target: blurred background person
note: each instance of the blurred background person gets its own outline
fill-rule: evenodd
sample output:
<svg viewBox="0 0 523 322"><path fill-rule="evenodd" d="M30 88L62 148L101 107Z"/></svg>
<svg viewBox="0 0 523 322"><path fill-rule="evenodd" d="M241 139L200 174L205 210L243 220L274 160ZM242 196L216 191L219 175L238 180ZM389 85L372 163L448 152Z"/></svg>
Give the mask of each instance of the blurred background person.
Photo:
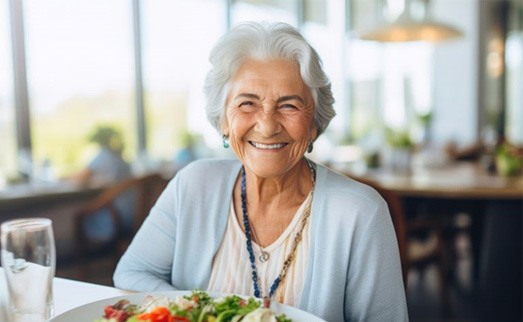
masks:
<svg viewBox="0 0 523 322"><path fill-rule="evenodd" d="M183 131L180 135L181 148L177 151L173 157L173 161L175 170L179 170L191 162L197 159L196 143L196 139L194 135L187 131Z"/></svg>
<svg viewBox="0 0 523 322"><path fill-rule="evenodd" d="M108 186L132 177L131 165L123 159L122 154L124 146L121 133L116 129L110 126L103 125L97 127L89 137L89 141L95 143L100 147L97 153L83 170L75 176L75 180L80 184L86 186ZM97 214L88 218L84 228L88 236L99 241L106 241L113 237L115 233L115 229L108 210L102 210ZM117 198L115 202L117 210L122 216L123 229L125 231L132 228L134 213L134 191L130 191Z"/></svg>
<svg viewBox="0 0 523 322"><path fill-rule="evenodd" d="M131 176L131 168L128 162L123 159L122 154L124 146L121 133L113 127L104 125L96 128L89 137L89 141L98 145L100 149L88 164L85 169L78 174L75 179L82 185L102 185L123 180Z"/></svg>

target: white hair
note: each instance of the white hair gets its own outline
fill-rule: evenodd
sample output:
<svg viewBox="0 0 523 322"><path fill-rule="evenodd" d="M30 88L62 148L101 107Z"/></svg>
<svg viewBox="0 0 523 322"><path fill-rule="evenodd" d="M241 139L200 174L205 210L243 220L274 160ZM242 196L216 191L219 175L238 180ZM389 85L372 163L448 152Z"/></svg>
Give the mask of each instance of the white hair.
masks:
<svg viewBox="0 0 523 322"><path fill-rule="evenodd" d="M210 54L210 60L212 67L206 77L204 89L207 101L206 106L207 117L211 124L219 131L225 116L225 105L231 82L237 71L246 60L251 58L264 60L279 58L288 59L298 63L302 79L311 91L315 106L314 113L314 121L317 128L317 135L322 134L335 114L333 107L334 99L332 95L330 81L322 69L321 60L314 49L295 28L285 23L270 23L247 22L236 26L218 40Z"/></svg>

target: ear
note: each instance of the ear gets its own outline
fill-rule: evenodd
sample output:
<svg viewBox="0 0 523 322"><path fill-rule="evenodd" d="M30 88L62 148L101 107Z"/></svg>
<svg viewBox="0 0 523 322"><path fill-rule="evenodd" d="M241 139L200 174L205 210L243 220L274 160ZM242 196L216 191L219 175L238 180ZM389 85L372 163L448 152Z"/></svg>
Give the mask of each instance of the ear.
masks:
<svg viewBox="0 0 523 322"><path fill-rule="evenodd" d="M312 128L310 132L310 141L314 142L316 139L318 135L318 131L316 123L314 121L313 119L313 121Z"/></svg>
<svg viewBox="0 0 523 322"><path fill-rule="evenodd" d="M229 134L229 125L227 120L227 116L226 118L225 114L221 122L220 131L221 134L224 135L228 136Z"/></svg>

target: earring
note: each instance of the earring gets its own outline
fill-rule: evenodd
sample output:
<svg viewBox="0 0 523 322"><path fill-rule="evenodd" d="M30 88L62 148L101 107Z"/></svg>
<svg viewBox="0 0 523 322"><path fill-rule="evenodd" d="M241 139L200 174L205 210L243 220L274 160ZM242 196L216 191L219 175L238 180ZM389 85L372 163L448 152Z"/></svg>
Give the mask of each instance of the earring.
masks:
<svg viewBox="0 0 523 322"><path fill-rule="evenodd" d="M228 136L224 134L222 138L223 140L223 147L227 149L230 146L228 140Z"/></svg>
<svg viewBox="0 0 523 322"><path fill-rule="evenodd" d="M310 153L312 152L313 148L313 141L311 141L307 149L307 152Z"/></svg>

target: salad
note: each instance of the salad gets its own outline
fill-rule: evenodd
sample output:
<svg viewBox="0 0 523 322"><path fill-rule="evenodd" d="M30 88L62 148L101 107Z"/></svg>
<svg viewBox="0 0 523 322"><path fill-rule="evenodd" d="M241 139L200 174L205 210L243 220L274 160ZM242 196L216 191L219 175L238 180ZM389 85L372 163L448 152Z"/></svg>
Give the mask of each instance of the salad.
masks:
<svg viewBox="0 0 523 322"><path fill-rule="evenodd" d="M268 308L264 308L259 300L251 297L246 299L236 295L231 295L216 299L209 296L206 292L197 290L188 295L177 297L173 300L167 297L160 297L148 295L140 305L132 304L127 300L121 300L113 305L105 306L103 317L93 322L230 322L293 322L283 314L277 315Z"/></svg>

